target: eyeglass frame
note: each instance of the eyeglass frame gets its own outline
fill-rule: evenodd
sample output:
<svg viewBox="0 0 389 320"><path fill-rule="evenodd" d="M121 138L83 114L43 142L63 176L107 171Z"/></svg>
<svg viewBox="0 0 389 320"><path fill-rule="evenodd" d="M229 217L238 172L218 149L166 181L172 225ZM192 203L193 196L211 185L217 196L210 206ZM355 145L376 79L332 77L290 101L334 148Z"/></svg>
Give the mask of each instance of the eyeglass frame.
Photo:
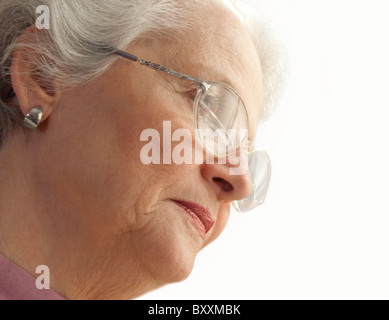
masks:
<svg viewBox="0 0 389 320"><path fill-rule="evenodd" d="M208 83L209 82L225 86L230 90L238 97L244 108L246 114L247 120L247 130L249 129L248 116L246 107L243 100L239 94L234 88L227 84L222 82L216 81L207 81L194 77L187 75L181 73L168 68L160 64L143 59L139 58L136 56L125 51L113 48L113 53L128 60L135 62L139 62L140 65L145 66L153 70L163 72L172 75L181 79L195 82L202 90L205 90L205 94L213 85ZM249 154L257 150L256 148L250 145L250 140L248 141L247 152ZM211 111L210 111L214 118L220 123L216 115ZM230 151L233 152L242 147L238 145L237 149ZM195 127L196 125L197 119L195 116ZM210 153L214 156L216 155L213 154L206 149Z"/></svg>

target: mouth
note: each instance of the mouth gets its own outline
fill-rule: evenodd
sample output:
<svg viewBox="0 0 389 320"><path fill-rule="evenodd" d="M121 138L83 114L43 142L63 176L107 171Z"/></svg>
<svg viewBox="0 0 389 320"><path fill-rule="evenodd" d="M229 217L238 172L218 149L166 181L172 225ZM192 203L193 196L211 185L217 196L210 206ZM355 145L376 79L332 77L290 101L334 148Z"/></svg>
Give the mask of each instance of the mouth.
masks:
<svg viewBox="0 0 389 320"><path fill-rule="evenodd" d="M213 226L215 222L211 217L210 213L204 208L201 206L197 204L185 201L173 200L180 208L192 218L195 223L196 226L205 234L207 234Z"/></svg>

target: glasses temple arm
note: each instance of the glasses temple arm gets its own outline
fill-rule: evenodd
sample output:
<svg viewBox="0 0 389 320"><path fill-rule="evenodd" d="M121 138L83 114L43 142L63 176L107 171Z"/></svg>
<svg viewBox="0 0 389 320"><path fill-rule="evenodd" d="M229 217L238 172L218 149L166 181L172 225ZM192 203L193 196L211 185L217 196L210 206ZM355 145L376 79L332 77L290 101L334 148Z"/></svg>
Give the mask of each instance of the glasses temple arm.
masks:
<svg viewBox="0 0 389 320"><path fill-rule="evenodd" d="M113 53L117 55L118 55L124 58L128 59L132 61L137 62L139 61L139 58L135 56L124 51L118 50Z"/></svg>
<svg viewBox="0 0 389 320"><path fill-rule="evenodd" d="M173 70L167 68L162 65L142 59L139 58L133 55L121 50L116 49L113 53L122 57L130 60L134 62L138 62L143 66L149 67L150 68L154 70L164 72L180 78L180 79L193 81L206 85L206 84L203 80L199 79L186 75L180 73Z"/></svg>

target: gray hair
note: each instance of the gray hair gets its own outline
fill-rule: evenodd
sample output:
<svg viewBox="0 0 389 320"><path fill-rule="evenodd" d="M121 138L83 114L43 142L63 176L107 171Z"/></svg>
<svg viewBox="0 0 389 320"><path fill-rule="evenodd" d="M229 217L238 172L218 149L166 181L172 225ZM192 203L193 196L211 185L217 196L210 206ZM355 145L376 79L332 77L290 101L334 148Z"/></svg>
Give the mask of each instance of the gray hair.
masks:
<svg viewBox="0 0 389 320"><path fill-rule="evenodd" d="M106 71L118 57L109 54L112 47L120 49L125 49L136 40L150 33L165 37L182 35L189 25L182 22L190 20L190 8L199 5L218 4L227 5L242 20L252 37L262 64L265 95L265 102L262 119L267 118L273 106L277 91L281 83L283 72L282 51L274 34L265 22L245 6L241 0L194 0L190 1L170 0L82 0L0 0L0 146L16 125L22 125L23 115L18 108L7 103L8 94L12 87L10 73L13 52L20 47L34 52L27 61L46 83L40 84L48 88L52 79L63 86L72 87L91 81ZM36 8L44 4L50 8L50 28L34 34L34 39L25 38L21 41L20 37L29 26L34 26L37 18Z"/></svg>

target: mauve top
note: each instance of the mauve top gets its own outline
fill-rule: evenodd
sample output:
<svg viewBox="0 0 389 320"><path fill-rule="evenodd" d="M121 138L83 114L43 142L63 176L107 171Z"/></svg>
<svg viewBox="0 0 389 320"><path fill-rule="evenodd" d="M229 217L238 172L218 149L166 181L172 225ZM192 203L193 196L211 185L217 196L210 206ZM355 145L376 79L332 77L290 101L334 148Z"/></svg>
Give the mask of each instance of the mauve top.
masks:
<svg viewBox="0 0 389 320"><path fill-rule="evenodd" d="M0 256L0 300L64 300L64 298L59 295L55 291L48 289L38 290L35 284L36 280L24 271L1 255Z"/></svg>

